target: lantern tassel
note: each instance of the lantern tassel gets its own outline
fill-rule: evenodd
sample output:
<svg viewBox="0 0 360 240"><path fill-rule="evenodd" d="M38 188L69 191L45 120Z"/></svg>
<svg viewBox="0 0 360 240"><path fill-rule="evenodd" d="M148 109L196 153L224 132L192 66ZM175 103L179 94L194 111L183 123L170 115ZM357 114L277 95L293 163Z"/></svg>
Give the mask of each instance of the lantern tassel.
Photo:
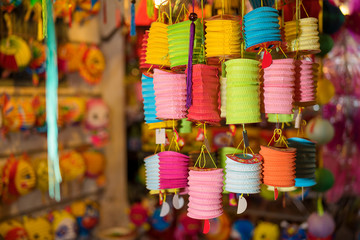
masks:
<svg viewBox="0 0 360 240"><path fill-rule="evenodd" d="M130 32L130 36L134 36L136 35L135 22L135 0L133 0L131 6L131 21Z"/></svg>
<svg viewBox="0 0 360 240"><path fill-rule="evenodd" d="M195 26L194 22L191 22L190 29L189 51L188 61L187 78L187 93L186 106L188 109L191 105L192 101L192 68L193 50L194 42L195 30Z"/></svg>

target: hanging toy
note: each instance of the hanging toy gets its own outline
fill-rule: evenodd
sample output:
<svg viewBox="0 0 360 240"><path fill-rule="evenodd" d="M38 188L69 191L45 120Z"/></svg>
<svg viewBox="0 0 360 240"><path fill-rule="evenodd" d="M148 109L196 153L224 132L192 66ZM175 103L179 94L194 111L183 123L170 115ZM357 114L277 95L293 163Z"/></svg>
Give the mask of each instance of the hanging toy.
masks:
<svg viewBox="0 0 360 240"><path fill-rule="evenodd" d="M134 203L131 207L129 213L129 219L133 225L136 229L141 229L146 230L150 227L148 221L149 220L148 217L149 217L148 210L144 207L142 203Z"/></svg>
<svg viewBox="0 0 360 240"><path fill-rule="evenodd" d="M31 51L26 41L19 37L14 35L11 35L6 38L1 39L0 44L0 66L5 69L11 71L16 71L21 70L26 67L29 63L31 59Z"/></svg>
<svg viewBox="0 0 360 240"><path fill-rule="evenodd" d="M74 22L82 23L89 19L91 18L89 17L95 16L99 13L101 6L101 1L97 0L78 0L77 3L77 5L74 14Z"/></svg>
<svg viewBox="0 0 360 240"><path fill-rule="evenodd" d="M24 227L20 222L14 220L10 220L12 221L4 222L0 223L0 236L3 237L4 240L30 240L29 236Z"/></svg>
<svg viewBox="0 0 360 240"><path fill-rule="evenodd" d="M85 115L86 109L86 103L84 99L79 97L67 97L65 98L60 98L59 101L59 116L63 119L64 123L68 124L69 125L80 123L83 119Z"/></svg>
<svg viewBox="0 0 360 240"><path fill-rule="evenodd" d="M29 238L29 240L42 240L49 239L47 240L53 239L53 235L51 225L49 221L44 217L38 217L34 218L26 216L23 217L24 227L28 234Z"/></svg>
<svg viewBox="0 0 360 240"><path fill-rule="evenodd" d="M35 172L30 163L28 157L25 155L17 159L13 155L8 159L2 170L2 180L4 189L3 196L3 201L10 203L18 197L24 195L28 193L35 187L36 183L36 176Z"/></svg>
<svg viewBox="0 0 360 240"><path fill-rule="evenodd" d="M291 224L285 221L282 221L280 225L282 229L281 234L281 239L286 240L306 240L307 238L306 230L307 226L306 222L300 225L295 224Z"/></svg>
<svg viewBox="0 0 360 240"><path fill-rule="evenodd" d="M254 232L253 240L261 240L265 239L270 240L278 240L280 235L280 230L278 225L274 223L268 222L261 222L255 227Z"/></svg>
<svg viewBox="0 0 360 240"><path fill-rule="evenodd" d="M11 12L22 3L22 0L3 0L0 2L1 10L4 11L5 11L9 13Z"/></svg>
<svg viewBox="0 0 360 240"><path fill-rule="evenodd" d="M253 235L254 227L253 223L248 220L238 219L232 224L231 239L238 240L251 240Z"/></svg>
<svg viewBox="0 0 360 240"><path fill-rule="evenodd" d="M231 232L231 222L229 216L225 213L220 216L214 219L212 219L210 220L211 228L206 236L207 239L210 240L228 240L230 236Z"/></svg>
<svg viewBox="0 0 360 240"><path fill-rule="evenodd" d="M89 150L81 153L84 159L86 167L86 170L85 175L89 178L96 178L96 183L97 181L98 186L104 186L105 184L105 178L104 174L105 168L105 157L101 152L94 150Z"/></svg>
<svg viewBox="0 0 360 240"><path fill-rule="evenodd" d="M86 107L85 121L86 127L91 133L91 137L90 137L92 144L96 147L102 147L108 142L109 138L108 128L109 124L109 109L105 102L100 98L95 98L87 100Z"/></svg>
<svg viewBox="0 0 360 240"><path fill-rule="evenodd" d="M46 132L46 107L45 98L37 95L37 96L34 97L31 102L34 112L36 120L35 121L34 127L36 128L38 132Z"/></svg>
<svg viewBox="0 0 360 240"><path fill-rule="evenodd" d="M52 225L52 229L54 236L54 240L63 240L76 239L77 235L77 226L76 221L73 215L71 215L68 211L62 210L60 211L55 211L49 214L49 219Z"/></svg>
<svg viewBox="0 0 360 240"><path fill-rule="evenodd" d="M38 86L39 82L39 75L40 75L44 74L46 69L45 64L46 57L45 54L45 45L40 42L36 41L32 41L30 44L31 53L32 55L31 60L28 67L26 69L27 72L32 75L33 84L34 86Z"/></svg>
<svg viewBox="0 0 360 240"><path fill-rule="evenodd" d="M95 228L99 221L99 204L96 202L88 199L88 200L76 202L72 203L70 207L71 209L71 213L75 216L78 227L78 239L82 240L89 239L90 236L91 238L91 233L94 228Z"/></svg>
<svg viewBox="0 0 360 240"><path fill-rule="evenodd" d="M316 213L312 213L309 217L307 221L308 225L308 231L309 239L332 239L331 236L333 233L335 229L335 222L333 218L329 213L325 212L321 213L323 214Z"/></svg>
<svg viewBox="0 0 360 240"><path fill-rule="evenodd" d="M95 85L100 83L102 79L102 75L104 71L106 65L105 64L105 59L103 54L99 48L97 46L93 45L88 48L85 52L82 58L82 61L80 65L79 70L80 75L85 81L86 82L91 85Z"/></svg>
<svg viewBox="0 0 360 240"><path fill-rule="evenodd" d="M65 43L67 44L59 45L58 50L58 59L59 71L63 73L74 72L79 70L83 60L84 53L87 51L88 47L86 44L69 43Z"/></svg>
<svg viewBox="0 0 360 240"><path fill-rule="evenodd" d="M159 232L163 232L170 228L174 218L174 214L173 211L169 210L169 214L166 214L166 216L161 216L161 214L162 208L158 207L158 209L157 207L151 216L150 215L149 221L151 225L152 228Z"/></svg>
<svg viewBox="0 0 360 240"><path fill-rule="evenodd" d="M327 120L320 117L317 117L310 120L306 127L306 135L312 140L316 142L321 145L325 145L333 139L335 132L333 125Z"/></svg>
<svg viewBox="0 0 360 240"><path fill-rule="evenodd" d="M69 24L69 27L71 27L72 21L72 15L76 8L76 1L74 0L58 0L53 3L54 13L54 17L57 18L62 18L65 22Z"/></svg>
<svg viewBox="0 0 360 240"><path fill-rule="evenodd" d="M83 177L86 170L84 160L81 154L74 150L60 154L59 162L61 173L61 175L64 181L69 182L67 181L72 181L80 178Z"/></svg>
<svg viewBox="0 0 360 240"><path fill-rule="evenodd" d="M33 165L35 170L37 182L36 181L36 186L42 193L46 193L48 190L49 183L48 172L48 166L47 159L45 158L38 158L33 161Z"/></svg>

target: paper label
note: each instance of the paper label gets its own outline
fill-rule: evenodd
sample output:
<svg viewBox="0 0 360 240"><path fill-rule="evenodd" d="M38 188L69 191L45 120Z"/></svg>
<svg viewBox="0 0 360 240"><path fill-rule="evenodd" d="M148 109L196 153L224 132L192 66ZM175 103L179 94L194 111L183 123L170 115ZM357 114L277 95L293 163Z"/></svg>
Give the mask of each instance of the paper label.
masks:
<svg viewBox="0 0 360 240"><path fill-rule="evenodd" d="M237 214L241 214L242 213L246 210L247 206L247 202L245 198L241 196L240 195L238 202Z"/></svg>
<svg viewBox="0 0 360 240"><path fill-rule="evenodd" d="M156 144L165 144L166 142L166 140L165 129L157 129L155 130L156 134Z"/></svg>

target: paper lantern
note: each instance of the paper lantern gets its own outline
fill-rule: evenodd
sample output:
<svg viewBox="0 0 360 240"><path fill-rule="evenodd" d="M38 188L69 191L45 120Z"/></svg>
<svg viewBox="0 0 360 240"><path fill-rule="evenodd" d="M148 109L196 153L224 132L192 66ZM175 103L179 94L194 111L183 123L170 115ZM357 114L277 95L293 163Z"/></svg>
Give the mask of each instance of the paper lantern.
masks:
<svg viewBox="0 0 360 240"><path fill-rule="evenodd" d="M226 118L226 84L227 78L221 77L220 78L220 92L221 106L220 111L221 109L221 118Z"/></svg>
<svg viewBox="0 0 360 240"><path fill-rule="evenodd" d="M81 154L76 151L72 150L73 151L66 152L61 154L59 158L59 163L61 171L62 179L65 181L72 181L76 179L78 179L84 175L86 168L85 164L84 159Z"/></svg>
<svg viewBox="0 0 360 240"><path fill-rule="evenodd" d="M170 66L169 53L168 37L167 30L167 25L163 23L159 22L153 22L151 25L149 32L149 36L147 40L146 57L146 62L147 64L163 66Z"/></svg>
<svg viewBox="0 0 360 240"><path fill-rule="evenodd" d="M261 146L261 149L259 153L263 156L264 161L263 166L263 180L264 184L275 187L293 187L295 184L295 170L296 148L280 148L268 146Z"/></svg>
<svg viewBox="0 0 360 240"><path fill-rule="evenodd" d="M189 48L190 34L190 28L191 20L186 21L167 26L168 31L169 55L171 66L171 68L178 67L180 66L185 67L188 63ZM199 56L202 50L202 27L199 19L194 22L195 26L195 31L193 51L193 56L192 61L194 65L198 63Z"/></svg>
<svg viewBox="0 0 360 240"><path fill-rule="evenodd" d="M285 123L292 122L293 120L293 114L267 114L268 119L267 120L268 122L275 123Z"/></svg>
<svg viewBox="0 0 360 240"><path fill-rule="evenodd" d="M317 54L317 55L321 57L325 57L332 49L334 45L334 41L332 37L330 35L322 33L323 34L319 34L319 36L320 48L321 52Z"/></svg>
<svg viewBox="0 0 360 240"><path fill-rule="evenodd" d="M187 185L187 178L188 174L187 172L189 157L183 154L171 151L165 151L154 155L149 156L144 159L145 163L146 173L146 185L147 189L152 190L166 189L185 188Z"/></svg>
<svg viewBox="0 0 360 240"><path fill-rule="evenodd" d="M248 13L244 17L244 32L245 46L247 51L259 51L259 49L263 48L267 49L276 47L280 45L281 41L280 27L278 17L279 19L279 15L277 10L271 7L259 7Z"/></svg>
<svg viewBox="0 0 360 240"><path fill-rule="evenodd" d="M225 190L235 193L248 194L260 193L261 176L262 170L262 156L258 154L253 155L249 154L234 154L236 155L229 154L227 156L225 170L226 171Z"/></svg>
<svg viewBox="0 0 360 240"><path fill-rule="evenodd" d="M314 105L316 100L317 78L317 72L318 64L313 63L312 61L302 60L296 60L295 63L295 90L294 99L295 105L301 106L305 106Z"/></svg>
<svg viewBox="0 0 360 240"><path fill-rule="evenodd" d="M154 87L153 78L147 76L143 74L141 79L142 85L142 92L144 108L145 121L147 124L150 123L154 123L161 122L161 120L158 120L156 115L155 94Z"/></svg>
<svg viewBox="0 0 360 240"><path fill-rule="evenodd" d="M325 192L331 189L333 186L335 182L335 179L333 174L330 170L323 168L318 168L320 169L316 169L315 176L316 174L316 180L317 184L316 185L312 187L312 190L319 192Z"/></svg>
<svg viewBox="0 0 360 240"><path fill-rule="evenodd" d="M333 139L335 132L333 125L327 120L319 117L310 120L306 127L305 132L306 130L306 135L312 140L316 142L321 145L327 144L329 142Z"/></svg>
<svg viewBox="0 0 360 240"><path fill-rule="evenodd" d="M3 38L0 42L0 66L5 69L13 71L16 71L25 67L28 65L31 59L31 51L26 41L19 37L14 35L11 35L6 38Z"/></svg>
<svg viewBox="0 0 360 240"><path fill-rule="evenodd" d="M304 18L297 20L285 22L285 28L284 26L285 34L285 40L287 44L287 52L301 52L305 54L315 54L320 52L320 48L318 26L318 19L310 17L311 18Z"/></svg>
<svg viewBox="0 0 360 240"><path fill-rule="evenodd" d="M157 118L162 119L180 119L185 118L186 114L186 84L186 74L177 74L160 70L155 68L153 78L155 96L156 114Z"/></svg>
<svg viewBox="0 0 360 240"><path fill-rule="evenodd" d="M206 57L221 57L221 58L238 56L240 55L241 35L239 19L235 17L226 15L220 16L215 16L205 21L206 31L205 38Z"/></svg>
<svg viewBox="0 0 360 240"><path fill-rule="evenodd" d="M259 78L259 61L248 59L234 59L225 62L227 75L226 92L226 124L256 123L261 121L260 112L259 85L258 76Z"/></svg>
<svg viewBox="0 0 360 240"><path fill-rule="evenodd" d="M295 138L288 138L289 147L296 148L296 161L295 159L296 166L296 170L295 187L308 187L312 186L316 184L315 178L316 162L316 145L315 143L305 139L295 137Z"/></svg>
<svg viewBox="0 0 360 240"><path fill-rule="evenodd" d="M53 235L50 222L44 217L40 217L32 218L26 216L23 218L24 222L24 227L27 232L29 236L29 240L53 239Z"/></svg>
<svg viewBox="0 0 360 240"><path fill-rule="evenodd" d="M292 114L293 105L293 98L295 83L295 67L293 59L280 59L272 61L274 62L268 67L264 69L264 83L263 83L264 101L265 113L284 114Z"/></svg>
<svg viewBox="0 0 360 240"><path fill-rule="evenodd" d="M329 213L325 212L321 215L317 213L312 213L309 217L307 221L308 227L308 232L313 236L316 238L324 238L329 236L334 232L335 228L335 223L333 218Z"/></svg>
<svg viewBox="0 0 360 240"><path fill-rule="evenodd" d="M222 205L223 177L223 169L204 169L193 167L191 167L189 173L188 181L189 187L189 199L187 215L192 218L195 219L203 220L215 218L221 216L223 213Z"/></svg>
<svg viewBox="0 0 360 240"><path fill-rule="evenodd" d="M213 124L219 124L220 120L219 101L219 86L218 69L215 67L201 64L193 65L192 83L192 104L188 110L188 114L187 116L190 121Z"/></svg>
<svg viewBox="0 0 360 240"><path fill-rule="evenodd" d="M140 53L139 65L140 71L141 69L144 74L147 74L149 69L153 67L154 68L160 68L161 66L149 64L146 63L146 59L147 49L149 34L149 30L146 30L143 36Z"/></svg>

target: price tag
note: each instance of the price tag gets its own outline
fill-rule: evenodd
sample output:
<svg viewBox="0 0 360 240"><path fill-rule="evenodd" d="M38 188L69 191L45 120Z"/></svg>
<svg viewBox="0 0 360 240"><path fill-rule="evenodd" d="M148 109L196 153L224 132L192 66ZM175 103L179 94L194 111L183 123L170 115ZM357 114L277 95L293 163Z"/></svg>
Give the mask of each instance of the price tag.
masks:
<svg viewBox="0 0 360 240"><path fill-rule="evenodd" d="M156 144L165 144L166 142L166 138L165 129L157 129L155 130L156 134Z"/></svg>

